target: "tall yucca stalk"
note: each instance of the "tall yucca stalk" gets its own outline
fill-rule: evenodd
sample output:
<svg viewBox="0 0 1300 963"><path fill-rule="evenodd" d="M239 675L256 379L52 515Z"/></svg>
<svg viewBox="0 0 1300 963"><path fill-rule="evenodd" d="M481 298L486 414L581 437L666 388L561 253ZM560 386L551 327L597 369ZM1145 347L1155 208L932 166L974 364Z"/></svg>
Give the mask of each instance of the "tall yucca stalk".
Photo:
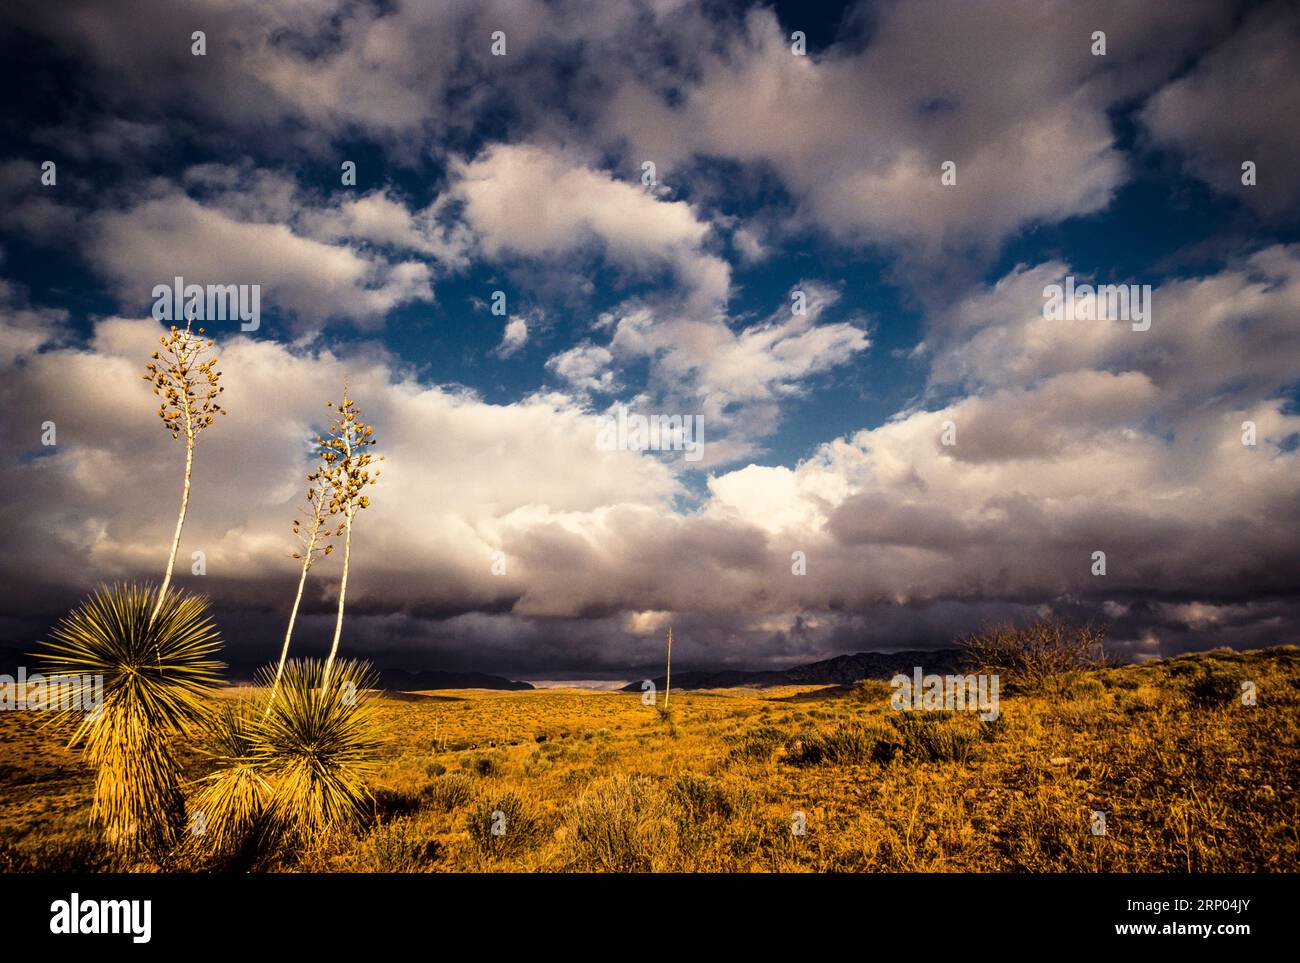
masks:
<svg viewBox="0 0 1300 963"><path fill-rule="evenodd" d="M369 664L348 660L340 661L333 670L318 660L289 660L282 674L278 695L263 718L258 721L254 756L273 787L267 811L272 830L291 841L310 846L332 832L351 829L365 817L373 800L364 780L374 768L379 745L368 690L374 687L378 678Z"/></svg>
<svg viewBox="0 0 1300 963"><path fill-rule="evenodd" d="M158 594L153 615L157 616L164 602L172 577L186 515L191 488L193 457L198 434L213 423L214 415L226 413L216 399L225 389L217 384L222 373L216 369L217 359L206 357L214 342L203 338L204 329L198 328L198 336L193 335L188 321L183 332L173 325L168 335L160 337L161 351L155 351L145 369L144 380L150 381L161 402L157 414L174 439L184 436L186 451L181 502L161 589Z"/></svg>
<svg viewBox="0 0 1300 963"><path fill-rule="evenodd" d="M59 623L37 653L46 674L98 676L103 678L103 703L87 715L64 718L72 727L71 744L82 746L85 757L96 769L92 818L102 825L110 842L124 850L161 852L173 845L184 824L184 803L180 787L180 769L169 743L174 734L190 730L205 714L204 699L217 681L221 664L211 658L221 644L203 597L134 585L103 586Z"/></svg>
<svg viewBox="0 0 1300 963"><path fill-rule="evenodd" d="M281 653L270 692L267 711L274 700L284 669L296 620L308 574L315 561L330 554L334 546L328 541L329 533L324 529L329 511L327 505L328 489L323 469L307 475L307 479L311 486L307 492L304 516L307 520L295 519L292 530L302 543L302 549L291 556L301 561L300 577L295 598L290 613Z"/></svg>
<svg viewBox="0 0 1300 963"><path fill-rule="evenodd" d="M668 710L671 687L671 652L673 640L672 628L669 627L667 633L667 657L666 678L664 708L665 712Z"/></svg>
<svg viewBox="0 0 1300 963"><path fill-rule="evenodd" d="M344 545L336 623L331 648L322 675L323 681L328 682L340 643L350 565L352 527L356 513L369 506L369 497L363 493L379 476L379 470L369 468L375 458L369 450L376 442L372 427L360 419L360 410L348 395L346 383L341 403L326 402L327 406L337 412L326 437L318 437L317 441L324 464L323 473L329 489L329 510L331 515L341 515L342 519L336 534L344 537Z"/></svg>

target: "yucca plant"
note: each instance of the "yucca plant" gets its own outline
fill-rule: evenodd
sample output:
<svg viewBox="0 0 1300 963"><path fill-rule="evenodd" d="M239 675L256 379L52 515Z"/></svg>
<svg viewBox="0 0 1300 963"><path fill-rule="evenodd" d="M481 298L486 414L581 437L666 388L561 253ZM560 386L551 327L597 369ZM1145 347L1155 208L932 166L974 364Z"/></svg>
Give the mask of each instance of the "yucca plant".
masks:
<svg viewBox="0 0 1300 963"><path fill-rule="evenodd" d="M369 664L348 659L335 663L331 672L320 660L291 660L286 663L274 701L258 723L256 758L273 787L267 811L270 830L290 842L309 847L331 834L354 828L372 808L373 800L364 780L375 767L378 743L368 691L374 687L378 677ZM262 673L261 684L269 686L274 677L270 669Z"/></svg>
<svg viewBox="0 0 1300 963"><path fill-rule="evenodd" d="M327 507L328 487L323 467L305 477L310 484L301 518L293 520L293 533L302 543L302 550L292 553L292 557L301 562L300 577L295 598L292 606L277 668L270 692L269 701L274 700L288 655L291 639L308 574L316 561L329 555L333 549L326 526L330 513Z"/></svg>
<svg viewBox="0 0 1300 963"><path fill-rule="evenodd" d="M58 624L36 654L46 674L102 677L102 703L89 713L58 717L72 728L70 744L82 746L85 757L96 768L92 818L102 826L110 843L125 851L163 853L175 843L185 818L179 767L170 743L176 734L189 731L205 716L204 698L216 683L221 664L212 658L221 643L204 597L176 591L165 593L152 587L132 584L103 586Z"/></svg>
<svg viewBox="0 0 1300 963"><path fill-rule="evenodd" d="M349 396L345 382L342 402L326 402L337 414L324 437L318 436L316 443L323 463L322 476L328 488L330 516L341 515L342 519L334 535L344 538L342 564L335 630L329 655L324 667L323 678L328 681L340 645L351 556L351 539L354 520L358 512L369 507L369 496L364 492L378 480L380 469L371 469L373 461L383 461L383 455L375 457L370 450L376 443L373 427L361 420L361 410Z"/></svg>
<svg viewBox="0 0 1300 963"><path fill-rule="evenodd" d="M183 332L173 325L168 335L160 337L161 351L154 351L142 378L150 382L161 401L157 412L165 429L176 439L184 436L186 451L181 502L161 589L156 598L155 618L162 605L171 581L186 516L191 487L194 452L198 433L213 424L215 414L226 414L218 399L225 389L218 384L221 376L216 357L207 357L214 342L203 337L204 329L199 327L197 336L192 333L189 321Z"/></svg>
<svg viewBox="0 0 1300 963"><path fill-rule="evenodd" d="M217 763L216 770L204 778L191 806L191 834L199 849L217 855L230 855L241 849L257 828L269 802L272 788L264 775L264 766L258 753L260 708L251 699L225 703L204 725L202 751Z"/></svg>

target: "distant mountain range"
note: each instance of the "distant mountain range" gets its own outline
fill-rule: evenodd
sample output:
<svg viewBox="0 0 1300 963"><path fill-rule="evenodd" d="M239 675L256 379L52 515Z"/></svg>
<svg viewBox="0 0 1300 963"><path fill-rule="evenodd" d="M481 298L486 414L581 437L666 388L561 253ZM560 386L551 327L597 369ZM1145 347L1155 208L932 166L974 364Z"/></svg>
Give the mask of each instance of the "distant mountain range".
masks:
<svg viewBox="0 0 1300 963"><path fill-rule="evenodd" d="M410 671L392 668L379 669L379 689L398 692L452 689L530 690L535 687L527 682L514 680L486 673L433 670ZM235 682L248 682L254 678L261 665L240 665L231 667L225 674L228 680Z"/></svg>
<svg viewBox="0 0 1300 963"><path fill-rule="evenodd" d="M958 648L914 650L890 653L866 652L838 656L781 670L749 670L683 671L673 674L673 688L684 690L735 687L765 687L787 685L847 685L865 679L887 679L900 672L909 673L918 665L927 673L948 674L957 670L961 654ZM410 671L389 668L380 670L380 688L401 692L448 689L532 690L533 684L487 673L432 670ZM19 663L31 666L34 660L22 654L21 649L0 648L0 673L13 673ZM248 683L262 665L236 664L227 669L224 676L233 683ZM637 679L623 687L621 691L640 692L642 681ZM657 688L663 689L666 680L661 675L653 680Z"/></svg>
<svg viewBox="0 0 1300 963"><path fill-rule="evenodd" d="M414 672L392 669L380 670L380 688L395 691L416 691L446 689L532 690L535 686L525 681L518 681L485 673L426 670Z"/></svg>
<svg viewBox="0 0 1300 963"><path fill-rule="evenodd" d="M759 687L790 685L846 685L866 679L888 679L899 673L910 674L918 665L927 673L947 674L956 672L960 661L961 650L954 648L931 650L914 650L891 653L867 652L839 656L782 670L747 671L743 670L724 670L713 672L687 671L673 674L672 687L685 690L748 686ZM621 691L641 692L642 681L633 681ZM661 676L652 680L658 690L665 686L665 678Z"/></svg>
<svg viewBox="0 0 1300 963"><path fill-rule="evenodd" d="M398 669L379 669L380 688L392 691L416 691L446 689L529 690L535 688L530 683L484 673L429 670L409 671ZM39 660L27 654L37 646L35 642L29 647L23 648L0 646L0 675L15 675L19 666L26 666L29 673L36 671ZM222 674L228 683L237 685L251 683L261 669L265 667L265 663L238 663L228 666Z"/></svg>

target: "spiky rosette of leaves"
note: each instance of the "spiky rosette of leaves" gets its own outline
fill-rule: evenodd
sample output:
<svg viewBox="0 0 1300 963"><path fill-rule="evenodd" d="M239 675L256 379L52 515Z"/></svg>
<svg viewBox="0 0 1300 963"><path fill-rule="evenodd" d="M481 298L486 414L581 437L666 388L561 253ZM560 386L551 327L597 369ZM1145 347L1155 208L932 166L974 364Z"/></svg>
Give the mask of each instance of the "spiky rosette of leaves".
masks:
<svg viewBox="0 0 1300 963"><path fill-rule="evenodd" d="M294 659L286 663L274 701L258 723L257 756L273 787L267 815L271 828L286 840L310 847L331 834L356 827L374 804L365 780L375 767L379 744L369 692L378 680L370 664L346 659L335 664L327 679L323 661ZM262 685L273 684L274 672L263 672Z"/></svg>
<svg viewBox="0 0 1300 963"><path fill-rule="evenodd" d="M217 768L204 778L190 808L190 831L196 846L201 850L218 855L235 853L251 838L269 802L272 788L263 773L263 764L258 753L260 708L251 699L225 703L206 723L202 734L201 751L216 762Z"/></svg>
<svg viewBox="0 0 1300 963"><path fill-rule="evenodd" d="M156 588L132 584L101 587L63 619L36 653L45 674L102 678L102 701L92 712L61 713L57 720L71 727L70 744L80 747L96 771L92 818L102 825L110 842L122 850L161 852L173 845L184 821L184 804L180 786L180 769L170 744L177 734L189 731L206 716L205 698L217 682L221 664L212 658L221 644L205 598L183 592L170 592L160 599Z"/></svg>

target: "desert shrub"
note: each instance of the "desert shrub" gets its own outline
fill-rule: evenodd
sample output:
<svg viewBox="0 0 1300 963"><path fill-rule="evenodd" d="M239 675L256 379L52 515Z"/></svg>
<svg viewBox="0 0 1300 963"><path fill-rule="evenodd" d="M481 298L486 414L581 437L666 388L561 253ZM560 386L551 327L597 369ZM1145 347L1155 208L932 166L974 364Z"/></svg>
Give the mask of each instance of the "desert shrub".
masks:
<svg viewBox="0 0 1300 963"><path fill-rule="evenodd" d="M376 765L378 745L369 693L378 678L369 665L351 660L337 661L326 680L321 660L289 660L275 694L258 726L257 759L273 788L266 812L273 832L287 840L309 847L335 833L354 829L372 811L373 801L365 781ZM268 689L273 679L263 679Z"/></svg>
<svg viewBox="0 0 1300 963"><path fill-rule="evenodd" d="M435 779L425 787L424 794L434 808L445 813L466 804L474 797L474 785L468 777L458 774L448 774Z"/></svg>
<svg viewBox="0 0 1300 963"><path fill-rule="evenodd" d="M827 732L813 732L792 739L787 747L787 761L796 766L807 766L827 764L845 765L864 762L872 757L878 735L877 731L860 724L849 724Z"/></svg>
<svg viewBox="0 0 1300 963"><path fill-rule="evenodd" d="M410 819L399 819L377 825L367 838L362 851L363 868L375 872L420 872L443 854L439 843L422 835Z"/></svg>
<svg viewBox="0 0 1300 963"><path fill-rule="evenodd" d="M216 682L220 665L212 658L221 642L209 616L207 599L182 592L169 592L159 600L158 590L138 585L103 586L60 622L38 652L44 673L69 677L102 676L102 703L96 712L66 712L57 719L71 729L71 744L82 746L86 758L96 769L92 818L103 827L110 843L125 851L166 852L177 842L186 818L178 764L170 744L178 734L193 730L207 716L204 700ZM83 700L94 693L78 691Z"/></svg>
<svg viewBox="0 0 1300 963"><path fill-rule="evenodd" d="M577 750L556 742L547 742L540 747L540 751L543 757L553 762L569 761L578 759L581 755Z"/></svg>
<svg viewBox="0 0 1300 963"><path fill-rule="evenodd" d="M51 838L41 835L37 838L29 837L21 845L0 841L0 873L76 873L118 871L122 869L115 854L106 850L94 833L83 830L70 836L59 835Z"/></svg>
<svg viewBox="0 0 1300 963"><path fill-rule="evenodd" d="M494 857L515 855L536 845L540 837L541 824L520 796L510 790L484 794L467 815L466 824L472 841L481 853Z"/></svg>
<svg viewBox="0 0 1300 963"><path fill-rule="evenodd" d="M672 853L672 840L663 797L657 786L648 778L619 774L593 781L582 793L566 816L567 836L571 850L571 861L580 869L619 872L652 871L663 866Z"/></svg>
<svg viewBox="0 0 1300 963"><path fill-rule="evenodd" d="M670 785L668 792L668 800L676 806L685 819L696 824L714 818L730 818L734 812L733 802L729 794L716 779L688 772L677 776Z"/></svg>
<svg viewBox="0 0 1300 963"><path fill-rule="evenodd" d="M525 777L531 778L540 775L553 767L553 764L550 759L539 751L534 750L523 762L523 773Z"/></svg>
<svg viewBox="0 0 1300 963"><path fill-rule="evenodd" d="M738 759L766 761L776 749L788 740L788 733L774 726L764 725L741 734L731 752L731 756Z"/></svg>
<svg viewBox="0 0 1300 963"><path fill-rule="evenodd" d="M1104 674L1101 679L1102 684L1109 689L1135 690L1143 684L1141 679L1134 671L1115 670Z"/></svg>
<svg viewBox="0 0 1300 963"><path fill-rule="evenodd" d="M1075 699L1086 700L1094 699L1106 692L1107 688L1102 681L1094 676L1075 673L1071 682L1065 688L1065 694Z"/></svg>
<svg viewBox="0 0 1300 963"><path fill-rule="evenodd" d="M978 730L978 734L981 739L991 742L1008 735L1010 731L1010 725L1007 721L1006 716L1000 714L995 718L987 720L980 719Z"/></svg>
<svg viewBox="0 0 1300 963"><path fill-rule="evenodd" d="M965 663L976 672L1000 676L1003 691L1061 694L1080 671L1105 665L1104 631L1092 626L1072 627L1060 619L1039 619L1020 629L1010 625L997 626L959 640Z"/></svg>
<svg viewBox="0 0 1300 963"><path fill-rule="evenodd" d="M869 705L874 704L887 703L893 690L891 686L885 681L872 679L865 679L854 683L848 693L848 697L851 701Z"/></svg>
<svg viewBox="0 0 1300 963"><path fill-rule="evenodd" d="M1238 669L1211 662L1204 664L1182 682L1189 702L1195 707L1204 709L1225 707L1239 702L1241 694L1241 684L1245 678L1244 674Z"/></svg>
<svg viewBox="0 0 1300 963"><path fill-rule="evenodd" d="M459 765L461 769L485 778L500 775L503 764L507 757L504 752L496 752L489 755L473 755L464 757L459 760Z"/></svg>
<svg viewBox="0 0 1300 963"><path fill-rule="evenodd" d="M752 798L743 793L730 789L716 779L693 773L682 773L669 784L667 799L672 811L678 839L683 850L692 852L723 838L725 825L736 820L741 811L752 806Z"/></svg>
<svg viewBox="0 0 1300 963"><path fill-rule="evenodd" d="M1013 870L1030 872L1091 871L1109 867L1099 861L1110 857L1113 844L1108 836L1091 834L1091 810L1057 791L1040 790L1035 793L1011 796L1003 821L1005 828L1001 845L1005 848L1007 861Z"/></svg>
<svg viewBox="0 0 1300 963"><path fill-rule="evenodd" d="M423 789L382 787L372 790L373 807L375 819L379 822L413 814L420 809L425 798Z"/></svg>
<svg viewBox="0 0 1300 963"><path fill-rule="evenodd" d="M888 718L898 735L902 753L905 758L920 761L966 761L979 738L978 732L958 727L956 720L946 713L932 712L903 712Z"/></svg>

